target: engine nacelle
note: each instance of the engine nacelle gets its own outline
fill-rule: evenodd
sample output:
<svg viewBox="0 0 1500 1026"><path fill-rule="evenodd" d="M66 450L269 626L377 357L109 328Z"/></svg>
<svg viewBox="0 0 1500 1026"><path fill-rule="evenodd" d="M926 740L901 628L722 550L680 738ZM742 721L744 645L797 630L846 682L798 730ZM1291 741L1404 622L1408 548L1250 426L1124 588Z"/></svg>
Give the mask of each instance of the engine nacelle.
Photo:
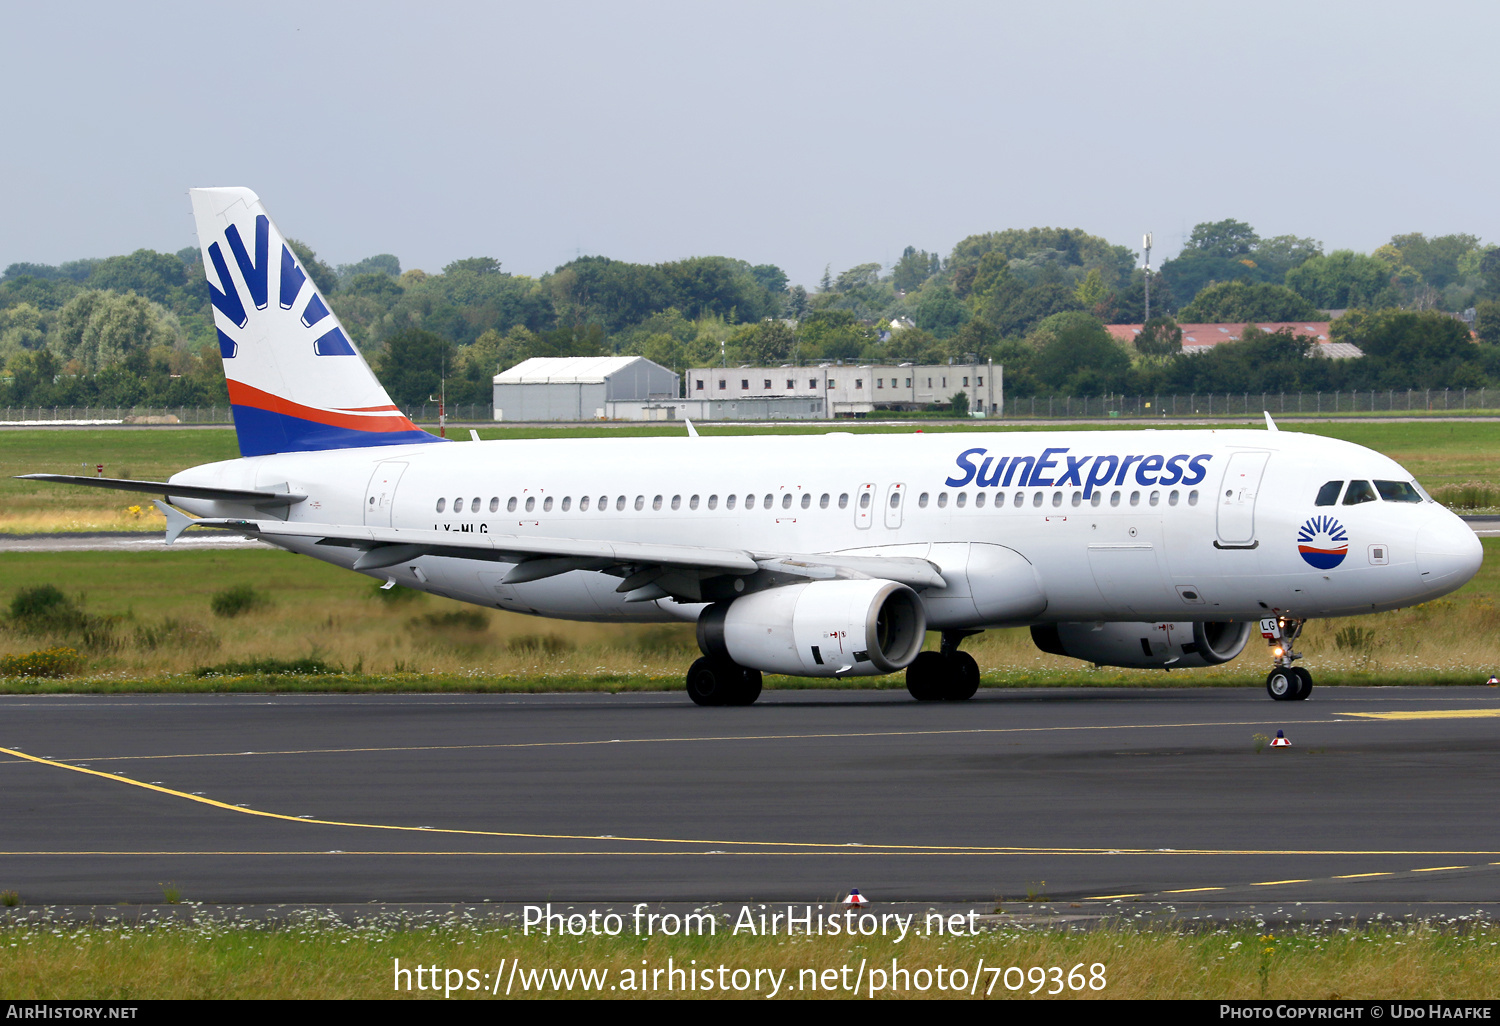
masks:
<svg viewBox="0 0 1500 1026"><path fill-rule="evenodd" d="M698 642L705 655L727 657L742 666L787 675L821 677L885 674L902 669L914 660L923 644L927 622L921 600L909 586L885 580L833 580L777 587L706 608L698 619Z"/></svg>
<svg viewBox="0 0 1500 1026"><path fill-rule="evenodd" d="M1044 652L1088 661L1100 665L1139 668L1188 668L1221 664L1237 657L1245 647L1252 633L1251 622L1069 622L1032 626L1033 642Z"/></svg>

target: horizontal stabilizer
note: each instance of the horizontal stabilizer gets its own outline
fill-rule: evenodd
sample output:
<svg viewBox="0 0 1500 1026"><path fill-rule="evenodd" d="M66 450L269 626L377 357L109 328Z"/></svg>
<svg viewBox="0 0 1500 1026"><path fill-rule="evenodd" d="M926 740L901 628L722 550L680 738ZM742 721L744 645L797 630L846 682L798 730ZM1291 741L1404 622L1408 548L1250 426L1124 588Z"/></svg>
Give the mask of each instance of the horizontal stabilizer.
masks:
<svg viewBox="0 0 1500 1026"><path fill-rule="evenodd" d="M257 507L287 507L305 500L306 495L296 493L217 488L128 479L48 474L17 475L17 479L35 480L74 485L147 493L172 497L240 503Z"/></svg>

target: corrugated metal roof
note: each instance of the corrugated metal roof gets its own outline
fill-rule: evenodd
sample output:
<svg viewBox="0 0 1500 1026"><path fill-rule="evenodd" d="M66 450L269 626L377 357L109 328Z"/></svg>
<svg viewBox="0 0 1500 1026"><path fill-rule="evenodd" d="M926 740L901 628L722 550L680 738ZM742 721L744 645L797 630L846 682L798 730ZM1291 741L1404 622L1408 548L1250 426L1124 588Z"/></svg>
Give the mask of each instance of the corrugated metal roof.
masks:
<svg viewBox="0 0 1500 1026"><path fill-rule="evenodd" d="M1365 355L1355 345L1348 343L1333 343L1330 338L1330 322L1253 322L1260 330L1270 333L1289 327L1296 335L1312 336L1318 343L1317 353L1330 358L1357 358ZM1203 352L1221 342L1239 340L1246 327L1246 323L1198 324L1183 323L1178 325L1182 331L1182 345L1184 353ZM1105 326L1112 336L1122 343L1130 343L1142 332L1143 324L1116 324Z"/></svg>
<svg viewBox="0 0 1500 1026"><path fill-rule="evenodd" d="M555 383L566 384L603 383L608 377L637 362L652 363L640 355L611 357L531 358L493 377L493 383L500 384L525 383Z"/></svg>

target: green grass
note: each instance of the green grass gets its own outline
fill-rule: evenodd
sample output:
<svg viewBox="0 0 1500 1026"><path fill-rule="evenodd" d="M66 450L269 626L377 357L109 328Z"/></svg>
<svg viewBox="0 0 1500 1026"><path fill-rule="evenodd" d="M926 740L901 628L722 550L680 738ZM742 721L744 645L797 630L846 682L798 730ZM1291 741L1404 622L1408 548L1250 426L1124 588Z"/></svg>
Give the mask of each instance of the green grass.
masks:
<svg viewBox="0 0 1500 1026"><path fill-rule="evenodd" d="M490 611L411 591L394 601L369 579L311 559L273 550L164 552L0 553L0 610L50 584L67 600L68 617L6 619L0 629L0 666L58 667L38 654L63 646L77 651L71 675L0 677L0 692L237 691L511 692L676 690L698 653L692 625L585 624ZM1480 684L1497 666L1493 639L1500 628L1500 539L1483 539L1487 557L1477 576L1454 595L1417 607L1363 617L1313 621L1299 644L1320 686L1344 684ZM1264 646L1254 638L1241 657L1220 667L1172 672L1101 668L1037 651L1025 629L988 631L964 644L980 663L985 687L1137 687L1260 686L1268 666ZM767 676L767 688L904 688L904 676L898 674L841 681ZM214 596L246 587L271 600L230 618L213 615Z"/></svg>
<svg viewBox="0 0 1500 1026"><path fill-rule="evenodd" d="M1124 914L1097 929L1069 931L1002 924L973 936L834 937L732 935L722 921L713 936L634 936L627 914L621 936L524 936L512 919L451 913L375 916L346 926L330 916L292 914L278 925L203 914L157 925L137 910L122 910L108 922L79 928L23 908L6 915L9 922L31 918L29 925L0 926L0 1000L299 999L493 999L491 978L498 970L512 986L511 997L770 997L771 973L779 974L780 998L850 997L862 962L859 997L967 997L979 965L1002 969L983 972L974 988L991 999L1283 999L1328 1000L1410 999L1493 1000L1500 995L1500 953L1494 928L1482 920L1310 927L1265 934L1250 926L1174 930L1141 926ZM744 969L745 991L665 989L668 959L675 966L706 968ZM554 970L539 987L520 990L509 970L513 960L523 973ZM935 986L937 966L965 972L961 988ZM425 972L420 991L412 968L437 966L441 983L435 993ZM599 989L583 990L577 971L593 971ZM906 970L912 986L895 991L893 968ZM763 970L761 993L748 988L755 969ZM556 985L560 970L574 983L571 989Z"/></svg>

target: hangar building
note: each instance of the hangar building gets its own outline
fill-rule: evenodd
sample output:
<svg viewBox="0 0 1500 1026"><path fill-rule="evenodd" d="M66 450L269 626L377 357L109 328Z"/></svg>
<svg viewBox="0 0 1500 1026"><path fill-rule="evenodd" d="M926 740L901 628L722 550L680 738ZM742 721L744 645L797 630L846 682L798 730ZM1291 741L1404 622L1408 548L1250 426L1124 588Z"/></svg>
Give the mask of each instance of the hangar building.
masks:
<svg viewBox="0 0 1500 1026"><path fill-rule="evenodd" d="M606 418L609 403L625 401L676 400L680 393L680 377L672 371L640 356L611 357L531 358L493 377L494 415L495 421L579 421Z"/></svg>

